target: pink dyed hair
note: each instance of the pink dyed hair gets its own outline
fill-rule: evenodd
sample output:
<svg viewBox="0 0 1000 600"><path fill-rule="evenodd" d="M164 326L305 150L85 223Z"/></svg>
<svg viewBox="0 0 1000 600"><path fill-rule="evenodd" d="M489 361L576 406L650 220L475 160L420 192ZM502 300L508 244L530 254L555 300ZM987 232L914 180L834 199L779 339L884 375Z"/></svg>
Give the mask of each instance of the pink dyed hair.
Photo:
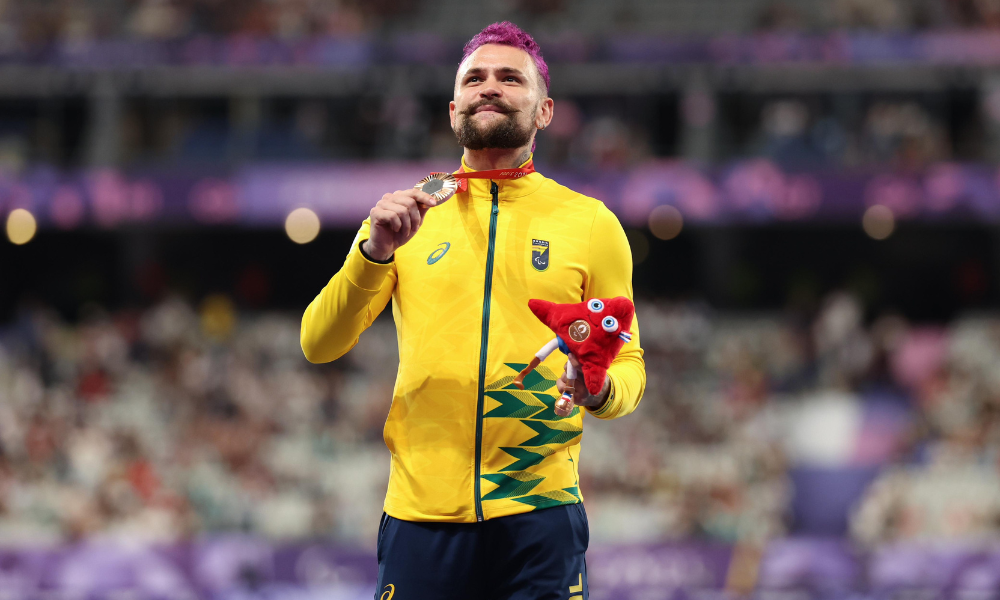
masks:
<svg viewBox="0 0 1000 600"><path fill-rule="evenodd" d="M546 95L550 84L549 69L542 55L540 47L531 36L516 25L507 21L490 24L476 35L465 45L462 58L460 64L464 62L472 53L480 47L487 44L495 44L515 47L528 53L532 58L545 87Z"/></svg>

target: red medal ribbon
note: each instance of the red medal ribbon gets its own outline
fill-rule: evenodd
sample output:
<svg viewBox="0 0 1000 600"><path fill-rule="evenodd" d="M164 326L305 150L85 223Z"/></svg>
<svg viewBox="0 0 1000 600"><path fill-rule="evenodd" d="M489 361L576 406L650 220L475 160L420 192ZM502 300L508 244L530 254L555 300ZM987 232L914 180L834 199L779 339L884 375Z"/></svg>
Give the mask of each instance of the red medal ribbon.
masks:
<svg viewBox="0 0 1000 600"><path fill-rule="evenodd" d="M530 174L536 172L533 164L533 160L529 160L523 167L508 169L499 169L470 172L464 172L464 164L457 173L451 175L459 180L459 192L465 192L468 188L468 179L491 179L498 180L517 179Z"/></svg>

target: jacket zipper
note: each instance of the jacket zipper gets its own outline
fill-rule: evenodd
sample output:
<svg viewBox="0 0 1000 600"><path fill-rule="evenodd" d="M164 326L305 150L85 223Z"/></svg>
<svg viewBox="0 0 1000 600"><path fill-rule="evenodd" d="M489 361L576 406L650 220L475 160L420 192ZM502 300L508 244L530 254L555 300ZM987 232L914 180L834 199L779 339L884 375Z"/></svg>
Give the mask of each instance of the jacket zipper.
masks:
<svg viewBox="0 0 1000 600"><path fill-rule="evenodd" d="M484 521L481 500L481 474L482 446L485 382L487 363L491 294L493 273L493 266L498 209L498 187L496 183L491 181L492 204L486 266L482 322L476 428L475 466L474 497L477 521Z"/></svg>

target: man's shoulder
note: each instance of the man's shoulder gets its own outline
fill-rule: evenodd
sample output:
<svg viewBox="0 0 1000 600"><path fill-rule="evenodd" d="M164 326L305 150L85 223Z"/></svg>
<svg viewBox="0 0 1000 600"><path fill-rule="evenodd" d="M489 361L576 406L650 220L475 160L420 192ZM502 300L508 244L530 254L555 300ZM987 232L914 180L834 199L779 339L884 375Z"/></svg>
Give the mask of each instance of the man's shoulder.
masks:
<svg viewBox="0 0 1000 600"><path fill-rule="evenodd" d="M605 205L601 200L576 191L559 183L556 180L546 177L536 193L545 195L553 199L562 201L571 202L576 206L580 208L589 208L593 210L597 210Z"/></svg>

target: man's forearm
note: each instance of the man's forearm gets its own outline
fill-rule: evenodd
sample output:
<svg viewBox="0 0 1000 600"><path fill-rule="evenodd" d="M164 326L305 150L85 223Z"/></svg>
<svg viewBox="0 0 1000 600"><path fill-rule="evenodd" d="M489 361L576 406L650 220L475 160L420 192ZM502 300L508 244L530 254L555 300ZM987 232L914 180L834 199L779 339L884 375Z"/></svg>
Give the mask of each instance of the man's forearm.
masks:
<svg viewBox="0 0 1000 600"><path fill-rule="evenodd" d="M343 267L310 304L303 315L300 336L300 343L306 358L311 362L328 362L340 357L354 345L362 331L367 328L384 307L390 298L394 280L390 280L391 264L374 262L355 249L348 256Z"/></svg>

